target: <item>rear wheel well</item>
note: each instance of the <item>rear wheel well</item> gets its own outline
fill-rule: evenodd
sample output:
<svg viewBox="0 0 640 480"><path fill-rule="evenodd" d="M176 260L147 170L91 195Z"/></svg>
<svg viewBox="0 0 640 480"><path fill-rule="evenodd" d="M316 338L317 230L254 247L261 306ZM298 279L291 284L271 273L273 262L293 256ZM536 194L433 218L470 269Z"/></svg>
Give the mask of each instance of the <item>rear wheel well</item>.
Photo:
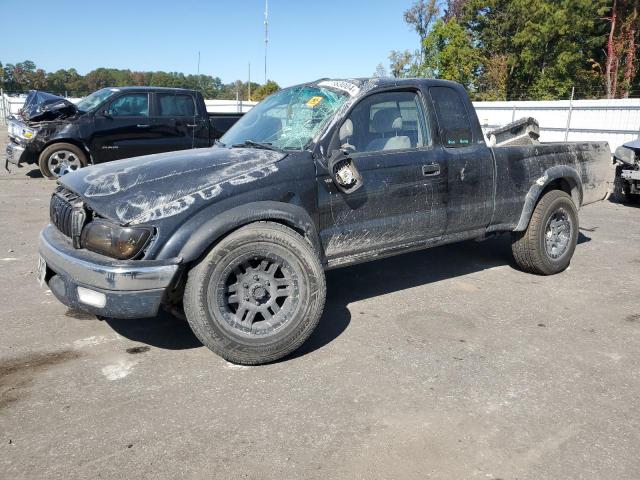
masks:
<svg viewBox="0 0 640 480"><path fill-rule="evenodd" d="M563 178L557 178L547 184L541 192L538 198L538 203L544 195L550 191L555 190L559 190L564 192L571 196L577 208L581 207L580 206L581 202L579 191L575 182L569 179Z"/></svg>

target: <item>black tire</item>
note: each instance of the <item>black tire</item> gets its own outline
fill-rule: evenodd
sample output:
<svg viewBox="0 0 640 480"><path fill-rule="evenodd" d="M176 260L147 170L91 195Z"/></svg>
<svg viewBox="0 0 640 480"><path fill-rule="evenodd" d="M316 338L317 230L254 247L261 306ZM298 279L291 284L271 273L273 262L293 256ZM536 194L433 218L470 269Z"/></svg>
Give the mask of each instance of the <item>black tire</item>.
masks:
<svg viewBox="0 0 640 480"><path fill-rule="evenodd" d="M297 349L309 337L319 321L324 307L326 292L324 271L317 256L308 242L294 230L274 222L258 222L241 228L221 240L202 261L189 271L183 299L186 317L195 335L207 347L230 362L247 365L263 364L282 358Z"/></svg>
<svg viewBox="0 0 640 480"><path fill-rule="evenodd" d="M516 263L523 271L543 275L550 275L558 273L566 269L569 265L577 243L579 224L577 209L572 199L567 193L557 190L553 190L546 193L539 201L534 210L526 231L512 233L512 252ZM565 233L568 227L569 232Z"/></svg>
<svg viewBox="0 0 640 480"><path fill-rule="evenodd" d="M87 164L87 159L86 155L81 149L74 145L69 143L60 142L50 145L42 151L38 159L38 163L41 173L48 178L54 180L67 173L68 173L67 169L50 169L50 158L57 153L67 157L73 158L73 165L76 167L68 170L72 171L78 168L84 168Z"/></svg>

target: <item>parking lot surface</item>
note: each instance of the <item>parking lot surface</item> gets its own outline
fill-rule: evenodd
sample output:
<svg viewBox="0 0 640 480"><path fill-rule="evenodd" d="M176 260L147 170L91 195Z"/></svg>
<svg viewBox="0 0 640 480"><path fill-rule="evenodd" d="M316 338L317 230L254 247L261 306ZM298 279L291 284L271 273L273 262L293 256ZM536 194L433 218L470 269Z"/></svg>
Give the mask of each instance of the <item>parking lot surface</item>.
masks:
<svg viewBox="0 0 640 480"><path fill-rule="evenodd" d="M331 479L336 478L401 479L635 479L640 478L640 290L640 208L605 201L581 209L581 235L570 270L550 278L525 274L512 267L508 237L452 245L328 272L328 304L318 329L300 351L282 361L257 368L231 365L201 346L184 322L165 313L154 319L101 321L90 315L69 311L35 282L38 231L47 223L49 198L55 183L41 178L36 169L27 167L0 173L0 479L173 478ZM2 153L7 129L0 129Z"/></svg>

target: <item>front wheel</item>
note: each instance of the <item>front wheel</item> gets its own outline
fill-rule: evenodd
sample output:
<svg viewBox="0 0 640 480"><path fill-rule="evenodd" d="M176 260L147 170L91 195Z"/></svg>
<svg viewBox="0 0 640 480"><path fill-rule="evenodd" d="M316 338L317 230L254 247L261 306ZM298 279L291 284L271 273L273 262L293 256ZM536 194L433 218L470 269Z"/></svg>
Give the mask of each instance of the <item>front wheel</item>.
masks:
<svg viewBox="0 0 640 480"><path fill-rule="evenodd" d="M523 271L544 275L549 275L561 272L568 267L575 249L577 242L579 226L577 209L572 199L567 193L557 190L552 190L545 194L536 205L527 229L522 232L512 232L512 252L516 263Z"/></svg>
<svg viewBox="0 0 640 480"><path fill-rule="evenodd" d="M75 145L67 143L54 143L43 150L39 157L38 163L42 174L51 179L56 179L66 174L77 170L87 165L87 158L83 151Z"/></svg>
<svg viewBox="0 0 640 480"><path fill-rule="evenodd" d="M311 334L318 322L323 311L326 293L324 272L318 258L307 241L292 229L273 222L260 222L240 228L220 241L204 259L189 272L184 295L185 314L194 333L204 345L230 362L249 365L266 363L283 357L297 349Z"/></svg>

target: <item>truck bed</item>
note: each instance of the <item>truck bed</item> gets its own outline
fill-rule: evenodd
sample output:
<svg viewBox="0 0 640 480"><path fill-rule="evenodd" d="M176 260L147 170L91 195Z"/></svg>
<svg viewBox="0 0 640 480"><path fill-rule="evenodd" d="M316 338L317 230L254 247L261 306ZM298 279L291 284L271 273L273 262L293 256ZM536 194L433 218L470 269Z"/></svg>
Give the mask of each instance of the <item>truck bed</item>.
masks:
<svg viewBox="0 0 640 480"><path fill-rule="evenodd" d="M529 145L491 147L496 167L496 190L494 215L491 230L510 230L523 226L512 223L513 219L525 214L529 197L539 192L532 192L531 185L537 186L541 189L549 182L549 175L572 179L560 181L566 183L565 188L569 190L578 208L585 205L601 200L608 194L608 184L612 178L610 149L607 142L556 142L552 143L537 143Z"/></svg>

